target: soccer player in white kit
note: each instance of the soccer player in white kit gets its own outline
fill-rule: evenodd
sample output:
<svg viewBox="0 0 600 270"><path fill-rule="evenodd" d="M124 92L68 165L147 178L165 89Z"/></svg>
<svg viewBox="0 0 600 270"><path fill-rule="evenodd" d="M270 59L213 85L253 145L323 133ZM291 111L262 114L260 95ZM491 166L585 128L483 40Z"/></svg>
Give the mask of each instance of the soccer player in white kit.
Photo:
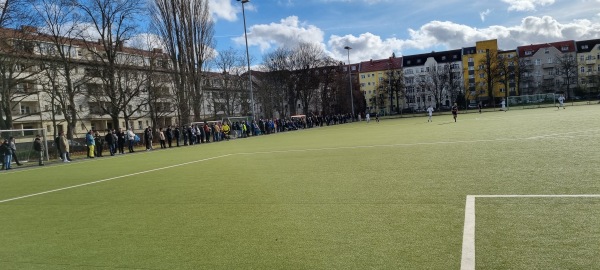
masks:
<svg viewBox="0 0 600 270"><path fill-rule="evenodd" d="M563 109L565 109L564 105L564 101L565 99L564 95L560 95L558 98L559 104L560 105L556 108L560 109L558 108L563 107Z"/></svg>
<svg viewBox="0 0 600 270"><path fill-rule="evenodd" d="M427 110L428 114L428 122L432 122L432 113L434 110L431 105L430 105Z"/></svg>

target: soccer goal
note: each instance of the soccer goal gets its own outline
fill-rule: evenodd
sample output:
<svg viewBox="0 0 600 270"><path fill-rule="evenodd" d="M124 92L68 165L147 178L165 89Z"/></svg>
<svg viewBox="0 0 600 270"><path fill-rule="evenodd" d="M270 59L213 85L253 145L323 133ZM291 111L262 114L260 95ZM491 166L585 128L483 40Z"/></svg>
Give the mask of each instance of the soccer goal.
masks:
<svg viewBox="0 0 600 270"><path fill-rule="evenodd" d="M536 108L545 107L555 107L557 100L556 101L557 96L553 93L547 93L543 94L536 94L530 95L512 96L508 97L508 106L511 107Z"/></svg>
<svg viewBox="0 0 600 270"><path fill-rule="evenodd" d="M33 145L36 135L40 135L44 149L44 160L49 160L48 149L48 144L46 136L46 131L42 128L24 129L4 130L0 130L0 136L3 142L5 140L9 140L14 137L15 141L16 154L19 161L24 163L29 162L38 162L38 153L34 150Z"/></svg>

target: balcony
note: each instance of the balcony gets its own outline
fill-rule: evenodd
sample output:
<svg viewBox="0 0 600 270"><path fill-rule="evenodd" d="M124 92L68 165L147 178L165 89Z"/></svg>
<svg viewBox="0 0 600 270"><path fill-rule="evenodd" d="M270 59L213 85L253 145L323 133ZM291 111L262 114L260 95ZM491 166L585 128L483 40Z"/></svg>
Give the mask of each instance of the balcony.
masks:
<svg viewBox="0 0 600 270"><path fill-rule="evenodd" d="M596 60L592 59L587 59L589 60L585 60L585 64L588 65L594 65L598 62Z"/></svg>
<svg viewBox="0 0 600 270"><path fill-rule="evenodd" d="M555 64L553 63L543 63L542 66L543 70L544 69L554 68L555 66Z"/></svg>

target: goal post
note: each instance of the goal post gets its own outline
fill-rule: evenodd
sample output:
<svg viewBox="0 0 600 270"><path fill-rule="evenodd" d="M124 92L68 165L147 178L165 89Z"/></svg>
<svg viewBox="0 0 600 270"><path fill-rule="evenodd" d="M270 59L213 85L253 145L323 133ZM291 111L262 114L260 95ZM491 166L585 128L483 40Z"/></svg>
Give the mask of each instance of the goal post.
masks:
<svg viewBox="0 0 600 270"><path fill-rule="evenodd" d="M2 140L9 140L11 137L15 139L15 145L17 158L22 162L38 162L38 157L36 152L33 148L33 145L36 135L40 135L41 140L44 147L44 160L49 162L48 142L46 134L46 130L43 128L33 128L31 129L20 129L4 130L0 130L0 136Z"/></svg>
<svg viewBox="0 0 600 270"><path fill-rule="evenodd" d="M535 108L548 107L556 107L557 98L556 94L552 93L545 93L543 94L524 95L516 96L509 96L507 102L507 106L510 107Z"/></svg>

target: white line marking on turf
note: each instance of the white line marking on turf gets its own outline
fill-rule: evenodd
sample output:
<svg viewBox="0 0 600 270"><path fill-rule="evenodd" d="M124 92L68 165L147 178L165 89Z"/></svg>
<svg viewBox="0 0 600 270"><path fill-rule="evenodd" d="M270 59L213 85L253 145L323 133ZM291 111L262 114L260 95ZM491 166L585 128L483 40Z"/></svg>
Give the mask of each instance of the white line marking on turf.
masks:
<svg viewBox="0 0 600 270"><path fill-rule="evenodd" d="M224 155L197 160L183 163L164 167L134 173L113 177L91 182L76 185L42 192L21 196L7 199L3 200L0 200L0 203L3 203L17 200L56 192L75 188L100 183L132 176L163 170L178 167L195 163L207 161L221 158L230 156L233 154Z"/></svg>
<svg viewBox="0 0 600 270"><path fill-rule="evenodd" d="M467 195L465 210L465 220L464 225L462 249L461 266L460 270L475 270L475 221L476 217L475 212L475 199L478 198L600 198L600 194L582 194L578 195Z"/></svg>
<svg viewBox="0 0 600 270"><path fill-rule="evenodd" d="M468 143L490 142L507 141L514 141L538 139L558 138L567 134L572 134L594 132L600 131L600 129L594 129L590 130L542 135L534 137L520 138L503 138L479 140L463 141L453 141L431 142L412 143L380 145L347 146L343 147L312 148L268 151L249 152L233 153L194 161L163 167L141 172L109 178L92 182L62 188L13 198L2 200L0 200L0 203L2 203L16 200L55 192L74 188L108 181L150 172L162 170L171 168L224 157L236 155L268 154L277 153L307 152L312 151L338 150L345 149L358 149L365 148L388 147L410 146L429 145L451 144Z"/></svg>

